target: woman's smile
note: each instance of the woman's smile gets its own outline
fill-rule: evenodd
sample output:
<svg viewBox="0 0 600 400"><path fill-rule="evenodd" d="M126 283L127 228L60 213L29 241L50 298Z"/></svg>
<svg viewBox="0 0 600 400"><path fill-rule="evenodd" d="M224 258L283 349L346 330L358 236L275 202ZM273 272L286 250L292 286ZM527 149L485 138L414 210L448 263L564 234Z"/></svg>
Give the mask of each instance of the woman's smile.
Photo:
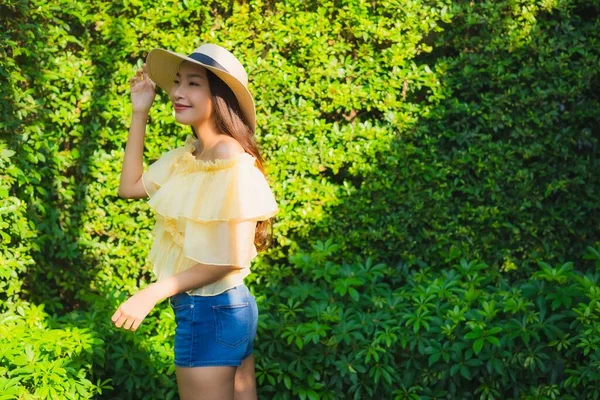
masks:
<svg viewBox="0 0 600 400"><path fill-rule="evenodd" d="M185 105L177 103L173 105L176 112L180 112L190 108L192 107L190 106Z"/></svg>

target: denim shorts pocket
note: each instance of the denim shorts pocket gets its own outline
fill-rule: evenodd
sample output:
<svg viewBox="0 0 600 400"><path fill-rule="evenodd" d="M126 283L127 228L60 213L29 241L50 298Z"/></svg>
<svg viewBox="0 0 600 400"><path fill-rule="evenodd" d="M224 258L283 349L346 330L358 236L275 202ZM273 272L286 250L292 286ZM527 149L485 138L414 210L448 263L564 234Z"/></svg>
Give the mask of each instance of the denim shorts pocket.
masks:
<svg viewBox="0 0 600 400"><path fill-rule="evenodd" d="M187 304L173 309L174 313L175 321L177 325L178 330L182 325L180 324L188 325L192 323L193 317L193 308L192 310L193 305Z"/></svg>
<svg viewBox="0 0 600 400"><path fill-rule="evenodd" d="M172 309L175 311L185 309L189 309L194 308L194 304L180 304L176 305L171 305Z"/></svg>
<svg viewBox="0 0 600 400"><path fill-rule="evenodd" d="M216 342L231 347L236 347L247 340L251 316L251 311L248 302L243 303L212 306L216 329Z"/></svg>
<svg viewBox="0 0 600 400"><path fill-rule="evenodd" d="M169 298L169 303L171 307L174 311L185 309L190 309L194 308L194 304L189 302L183 301L182 302L181 297L177 298Z"/></svg>

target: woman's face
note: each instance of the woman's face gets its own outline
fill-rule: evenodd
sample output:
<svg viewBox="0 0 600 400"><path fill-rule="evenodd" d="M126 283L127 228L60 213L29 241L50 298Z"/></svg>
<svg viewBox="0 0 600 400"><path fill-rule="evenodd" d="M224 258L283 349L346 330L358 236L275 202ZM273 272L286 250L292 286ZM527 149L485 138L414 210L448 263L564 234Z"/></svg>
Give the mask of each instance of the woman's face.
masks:
<svg viewBox="0 0 600 400"><path fill-rule="evenodd" d="M185 61L180 65L179 70L174 79L174 85L169 94L174 107L176 121L182 124L198 127L210 121L212 113L212 104L210 95L210 91L205 68L196 64Z"/></svg>

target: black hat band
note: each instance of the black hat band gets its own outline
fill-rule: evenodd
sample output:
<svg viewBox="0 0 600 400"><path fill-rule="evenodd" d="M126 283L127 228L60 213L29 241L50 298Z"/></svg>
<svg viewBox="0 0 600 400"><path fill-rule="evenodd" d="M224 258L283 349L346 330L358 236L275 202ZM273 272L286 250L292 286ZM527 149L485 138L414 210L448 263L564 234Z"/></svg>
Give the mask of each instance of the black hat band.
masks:
<svg viewBox="0 0 600 400"><path fill-rule="evenodd" d="M188 56L188 57L193 59L201 63L209 66L214 67L227 73L230 74L230 72L215 60L212 58L204 54L200 53L192 53L192 54Z"/></svg>

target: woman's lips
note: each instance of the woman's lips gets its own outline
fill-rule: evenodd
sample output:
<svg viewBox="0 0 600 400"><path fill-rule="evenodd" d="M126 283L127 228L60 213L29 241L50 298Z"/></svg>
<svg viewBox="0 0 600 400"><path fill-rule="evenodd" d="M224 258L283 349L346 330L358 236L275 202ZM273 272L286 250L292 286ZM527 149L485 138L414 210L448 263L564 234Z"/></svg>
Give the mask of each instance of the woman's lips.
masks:
<svg viewBox="0 0 600 400"><path fill-rule="evenodd" d="M174 108L176 112L178 112L191 108L191 106L175 105L174 104Z"/></svg>

